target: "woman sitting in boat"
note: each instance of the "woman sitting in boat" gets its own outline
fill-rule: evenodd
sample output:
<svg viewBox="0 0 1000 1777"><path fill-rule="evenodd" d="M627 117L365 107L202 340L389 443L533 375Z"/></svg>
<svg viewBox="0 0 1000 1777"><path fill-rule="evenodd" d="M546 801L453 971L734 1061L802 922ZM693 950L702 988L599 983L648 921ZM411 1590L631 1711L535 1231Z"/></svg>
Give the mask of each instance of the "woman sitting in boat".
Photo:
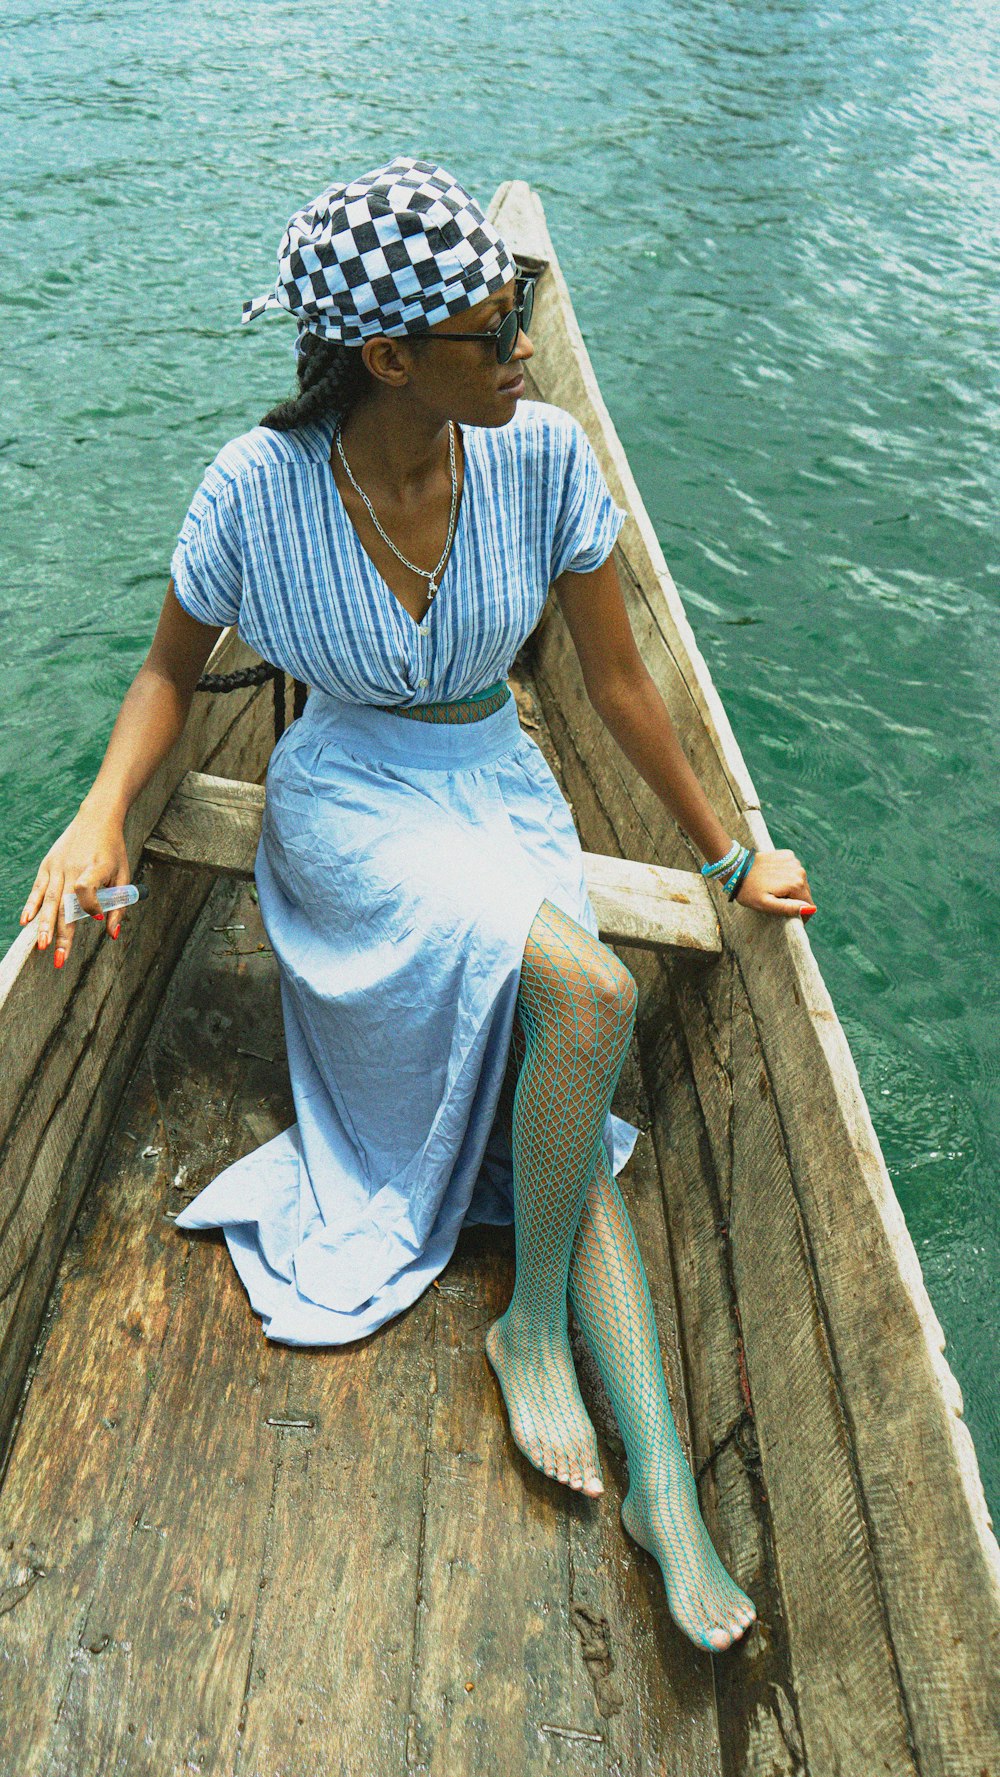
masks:
<svg viewBox="0 0 1000 1777"><path fill-rule="evenodd" d="M517 1281L485 1341L519 1449L539 1471L593 1498L604 1491L596 1436L579 1390L569 1339L568 1303L606 1386L627 1451L630 1484L620 1512L627 1532L659 1560L672 1618L697 1645L717 1652L744 1635L756 1612L714 1552L670 1409L644 1267L617 1180L638 1132L609 1109L636 1017L636 980L598 934L572 815L537 743L522 729L506 679L553 586L580 659L587 695L620 746L741 906L790 917L811 911L806 873L791 851L755 855L729 838L691 769L631 632L611 552L626 514L615 505L581 424L557 406L524 399L532 287L475 201L443 168L402 155L376 171L327 190L288 223L273 291L244 307L245 322L274 307L297 319L297 394L219 452L194 496L171 563L172 577L145 670L126 696L93 789L42 864L21 919L41 911L38 941L61 965L73 939L58 910L65 887L97 914L96 888L130 880L122 826L128 807L181 734L204 661L225 626L311 689L305 709L273 748L255 870L261 916L277 962L296 1124L222 1172L175 1219L179 1229L219 1227L268 1338L290 1344L341 1344L366 1336L414 1302L448 1262L463 1224L514 1222Z"/></svg>

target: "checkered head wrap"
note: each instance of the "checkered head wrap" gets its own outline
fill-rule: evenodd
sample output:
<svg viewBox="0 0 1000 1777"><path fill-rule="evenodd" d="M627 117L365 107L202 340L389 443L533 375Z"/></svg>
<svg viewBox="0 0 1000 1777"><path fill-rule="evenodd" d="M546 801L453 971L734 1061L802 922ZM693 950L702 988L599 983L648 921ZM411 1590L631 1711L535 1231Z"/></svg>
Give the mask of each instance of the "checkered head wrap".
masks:
<svg viewBox="0 0 1000 1777"><path fill-rule="evenodd" d="M468 193L443 168L402 154L385 166L342 185L330 187L290 219L279 248L275 289L243 305L243 324L269 309L283 309L299 321L297 346L306 332L351 346L379 334L395 336L426 332L432 325L481 302L515 276L515 263L503 240Z"/></svg>

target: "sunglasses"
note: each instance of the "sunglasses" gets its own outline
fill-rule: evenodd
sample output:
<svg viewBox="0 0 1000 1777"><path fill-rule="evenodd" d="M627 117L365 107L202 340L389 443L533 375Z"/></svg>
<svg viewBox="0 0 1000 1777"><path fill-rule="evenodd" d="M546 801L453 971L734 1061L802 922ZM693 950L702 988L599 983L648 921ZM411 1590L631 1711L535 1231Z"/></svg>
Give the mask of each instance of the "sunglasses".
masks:
<svg viewBox="0 0 1000 1777"><path fill-rule="evenodd" d="M528 332L532 316L534 295L534 277L528 278L517 275L514 307L504 316L500 326L481 332L449 333L428 332L420 336L426 340L489 340L495 343L497 360L501 365L509 362L513 354L521 331Z"/></svg>

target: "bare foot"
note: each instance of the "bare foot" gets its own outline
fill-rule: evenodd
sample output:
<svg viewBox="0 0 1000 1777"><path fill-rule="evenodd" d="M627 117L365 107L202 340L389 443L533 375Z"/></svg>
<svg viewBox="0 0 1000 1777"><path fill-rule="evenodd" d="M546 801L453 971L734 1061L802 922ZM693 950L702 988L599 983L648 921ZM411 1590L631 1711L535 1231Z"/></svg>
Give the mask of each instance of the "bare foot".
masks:
<svg viewBox="0 0 1000 1777"><path fill-rule="evenodd" d="M513 1440L532 1464L542 1472L593 1498L604 1492L595 1431L581 1397L568 1337L563 1344L546 1334L534 1334L530 1339L511 1331L504 1314L491 1325L486 1335L485 1352L500 1384L507 1407Z"/></svg>
<svg viewBox="0 0 1000 1777"><path fill-rule="evenodd" d="M756 1610L751 1600L730 1577L714 1549L699 1510L696 1487L688 1462L675 1461L668 1479L631 1485L620 1510L626 1532L657 1559L663 1576L670 1613L676 1624L697 1646L721 1653L739 1639L756 1619Z"/></svg>

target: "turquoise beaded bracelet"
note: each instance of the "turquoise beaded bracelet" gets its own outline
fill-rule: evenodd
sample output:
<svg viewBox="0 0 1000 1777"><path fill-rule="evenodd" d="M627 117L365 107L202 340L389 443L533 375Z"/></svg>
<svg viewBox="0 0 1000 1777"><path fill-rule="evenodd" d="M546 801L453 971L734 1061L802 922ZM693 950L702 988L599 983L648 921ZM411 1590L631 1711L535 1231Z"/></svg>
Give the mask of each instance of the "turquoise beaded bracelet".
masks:
<svg viewBox="0 0 1000 1777"><path fill-rule="evenodd" d="M707 878L714 877L740 861L740 857L744 849L740 842L734 841L725 856L714 863L703 865L700 873Z"/></svg>
<svg viewBox="0 0 1000 1777"><path fill-rule="evenodd" d="M720 879L723 887L730 901L734 899L754 860L755 852L734 840L723 859L701 866L701 874L707 879Z"/></svg>
<svg viewBox="0 0 1000 1777"><path fill-rule="evenodd" d="M751 848L747 853L746 857L728 879L725 886L728 899L733 902L755 859L755 851Z"/></svg>

